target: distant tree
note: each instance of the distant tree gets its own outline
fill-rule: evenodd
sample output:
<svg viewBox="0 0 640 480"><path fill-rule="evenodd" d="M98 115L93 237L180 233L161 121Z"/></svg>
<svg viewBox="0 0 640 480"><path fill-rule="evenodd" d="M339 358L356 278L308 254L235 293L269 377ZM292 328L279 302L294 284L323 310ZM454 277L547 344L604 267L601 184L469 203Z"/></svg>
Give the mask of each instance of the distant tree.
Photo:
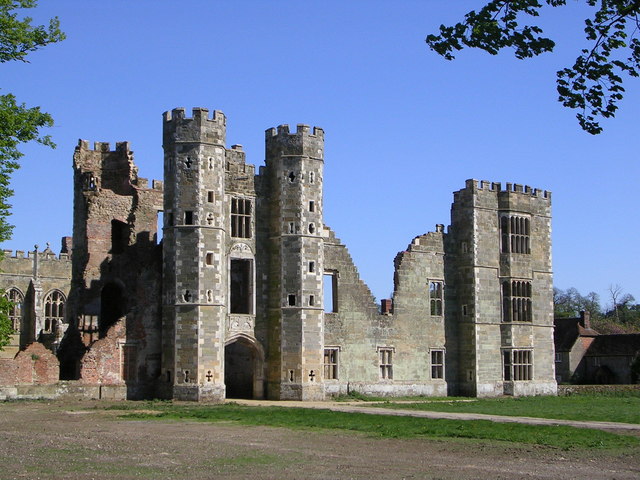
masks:
<svg viewBox="0 0 640 480"><path fill-rule="evenodd" d="M581 311L586 311L590 313L591 318L596 318L601 316L601 309L599 297L595 292L590 292L586 297L581 295L578 290L572 287L564 291L554 287L554 315L559 318L564 317L577 317Z"/></svg>
<svg viewBox="0 0 640 480"><path fill-rule="evenodd" d="M8 93L0 95L0 243L11 237L12 228L7 219L10 214L10 206L7 201L13 193L9 186L11 174L19 167L18 161L23 155L18 148L20 144L32 141L54 148L56 148L49 135L41 135L40 130L53 125L53 119L49 114L41 111L39 107L28 107L23 103L18 103L14 95ZM60 31L58 17L51 19L48 26L32 25L30 17L21 15L21 10L37 7L37 0L0 0L0 63L15 61L28 62L25 57L30 53L47 45L61 41L66 36ZM0 350L7 344L12 328L8 315L10 303L0 300ZM3 292L0 292L0 297L4 298Z"/></svg>
<svg viewBox="0 0 640 480"><path fill-rule="evenodd" d="M585 19L585 35L591 46L582 50L572 67L564 68L557 72L557 89L560 102L565 106L579 111L576 116L581 127L590 134L597 134L603 131L596 119L613 117L623 96L622 73L637 77L640 70L640 42L638 38L640 23L640 0L584 0L587 5L596 8L593 17ZM503 48L512 48L516 58L523 59L552 51L556 43L549 38L542 36L543 30L537 25L522 25L523 16L537 17L544 3L552 7L566 6L567 0L500 0L491 0L478 11L472 11L465 15L464 21L452 26L441 25L438 35L429 34L425 39L432 50L449 60L454 59L454 52L466 47L479 48L495 55Z"/></svg>

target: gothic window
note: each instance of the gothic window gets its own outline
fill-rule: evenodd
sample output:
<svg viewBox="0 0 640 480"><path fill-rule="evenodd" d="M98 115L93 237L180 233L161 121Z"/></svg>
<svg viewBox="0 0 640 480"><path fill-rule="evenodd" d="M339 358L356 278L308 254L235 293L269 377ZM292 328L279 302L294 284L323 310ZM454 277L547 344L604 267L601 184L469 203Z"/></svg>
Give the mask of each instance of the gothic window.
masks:
<svg viewBox="0 0 640 480"><path fill-rule="evenodd" d="M504 381L525 381L532 380L533 374L532 350L503 350Z"/></svg>
<svg viewBox="0 0 640 480"><path fill-rule="evenodd" d="M530 219L525 217L513 215L505 215L500 217L501 253L511 253L530 254Z"/></svg>
<svg viewBox="0 0 640 480"><path fill-rule="evenodd" d="M384 348L378 348L379 357L380 379L393 379L393 348L384 347Z"/></svg>
<svg viewBox="0 0 640 480"><path fill-rule="evenodd" d="M429 283L430 312L431 316L442 316L443 308L443 282L435 281Z"/></svg>
<svg viewBox="0 0 640 480"><path fill-rule="evenodd" d="M532 322L532 291L531 282L527 281L513 280L515 281L504 281L502 284L503 310L503 322Z"/></svg>
<svg viewBox="0 0 640 480"><path fill-rule="evenodd" d="M431 379L444 379L444 350L431 350Z"/></svg>
<svg viewBox="0 0 640 480"><path fill-rule="evenodd" d="M66 300L65 296L59 290L54 290L46 296L44 303L45 308L44 329L45 333L55 333L59 324L64 323L64 308Z"/></svg>
<svg viewBox="0 0 640 480"><path fill-rule="evenodd" d="M324 348L324 380L334 380L338 379L338 362L339 348L336 347Z"/></svg>
<svg viewBox="0 0 640 480"><path fill-rule="evenodd" d="M22 318L22 313L24 302L24 297L22 293L16 288L10 288L5 294L6 297L12 304L9 309L8 314L10 320L14 331L19 331L20 329Z"/></svg>
<svg viewBox="0 0 640 480"><path fill-rule="evenodd" d="M231 207L231 233L232 237L243 238L251 238L251 226L252 204L250 199L242 198L232 198Z"/></svg>

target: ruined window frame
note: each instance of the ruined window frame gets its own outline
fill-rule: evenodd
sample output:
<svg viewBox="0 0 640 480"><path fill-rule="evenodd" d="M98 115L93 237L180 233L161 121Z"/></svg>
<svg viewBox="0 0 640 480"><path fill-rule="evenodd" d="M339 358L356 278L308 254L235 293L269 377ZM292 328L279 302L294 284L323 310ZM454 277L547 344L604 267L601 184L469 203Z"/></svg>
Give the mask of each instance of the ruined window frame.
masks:
<svg viewBox="0 0 640 480"><path fill-rule="evenodd" d="M444 297L443 293L444 287L444 282L441 280L430 280L428 284L429 294L429 308L430 316L435 316L439 317L443 316L444 306Z"/></svg>
<svg viewBox="0 0 640 480"><path fill-rule="evenodd" d="M232 197L230 204L231 233L231 237L238 238L252 238L252 228L253 202L251 198L243 197Z"/></svg>
<svg viewBox="0 0 640 480"><path fill-rule="evenodd" d="M16 287L11 287L5 292L5 296L12 304L7 313L13 329L16 333L20 330L23 318L24 298L24 294Z"/></svg>
<svg viewBox="0 0 640 480"><path fill-rule="evenodd" d="M534 377L533 367L534 363L533 358L533 349L529 348L516 348L514 349L503 349L503 379L506 381L532 381Z"/></svg>
<svg viewBox="0 0 640 480"><path fill-rule="evenodd" d="M383 380L393 380L393 359L395 351L395 347L378 347L377 349L379 365L380 379Z"/></svg>
<svg viewBox="0 0 640 480"><path fill-rule="evenodd" d="M339 295L339 272L335 270L325 270L323 273L323 308L325 313L338 313L339 309L338 297ZM329 298L326 294L328 285L330 285L331 296ZM331 305L326 305L331 299ZM330 277L330 282L327 278Z"/></svg>
<svg viewBox="0 0 640 480"><path fill-rule="evenodd" d="M339 380L339 374L340 346L325 346L323 354L323 362L324 380Z"/></svg>
<svg viewBox="0 0 640 480"><path fill-rule="evenodd" d="M432 349L430 352L431 370L431 378L438 380L444 380L444 376L445 372L444 368L445 364L445 350L440 348L436 349Z"/></svg>
<svg viewBox="0 0 640 480"><path fill-rule="evenodd" d="M55 289L49 292L45 297L43 302L44 312L44 318L43 333L55 333L59 324L64 323L66 302L67 300L65 294L59 290Z"/></svg>

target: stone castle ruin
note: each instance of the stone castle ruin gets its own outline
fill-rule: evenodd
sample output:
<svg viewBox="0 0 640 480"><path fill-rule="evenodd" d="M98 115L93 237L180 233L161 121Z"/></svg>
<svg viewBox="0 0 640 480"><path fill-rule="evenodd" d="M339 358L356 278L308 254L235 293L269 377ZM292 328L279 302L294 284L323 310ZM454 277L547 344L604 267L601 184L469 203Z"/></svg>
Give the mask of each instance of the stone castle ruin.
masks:
<svg viewBox="0 0 640 480"><path fill-rule="evenodd" d="M417 237L395 258L394 297L377 305L345 247L323 220L324 131L300 124L294 133L286 124L266 131L266 160L257 173L238 144L226 148L226 116L196 107L189 117L182 108L163 114L164 182L140 178L129 145L79 142L74 154L74 240L63 239L63 251L58 258L49 250L6 255L0 282L17 305L12 312L16 328L13 345L0 360L0 392L16 396L38 384L52 395L73 391L90 396L117 398L168 398L199 401L217 401L231 397L314 400L355 391L374 395L555 395L550 221L550 193L525 186L470 180L454 195L449 228L437 224L435 231ZM23 353L41 346L56 354L39 370ZM27 380L15 373L28 369L48 372ZM163 240L158 243L157 218L163 212Z"/></svg>

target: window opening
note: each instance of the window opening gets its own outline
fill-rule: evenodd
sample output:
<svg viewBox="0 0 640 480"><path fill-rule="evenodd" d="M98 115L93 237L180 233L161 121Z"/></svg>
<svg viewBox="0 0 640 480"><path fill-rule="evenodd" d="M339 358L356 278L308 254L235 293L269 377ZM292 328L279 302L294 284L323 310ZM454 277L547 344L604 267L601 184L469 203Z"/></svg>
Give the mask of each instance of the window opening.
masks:
<svg viewBox="0 0 640 480"><path fill-rule="evenodd" d="M338 291L337 274L331 272L323 274L323 288L324 308L325 312L330 313L336 313L338 310Z"/></svg>
<svg viewBox="0 0 640 480"><path fill-rule="evenodd" d="M531 282L515 280L513 281L503 281L502 285L503 305L503 321L508 322L532 322L532 291Z"/></svg>
<svg viewBox="0 0 640 480"><path fill-rule="evenodd" d="M289 233L291 234L295 233L295 227L293 222L290 222L289 225Z"/></svg>
<svg viewBox="0 0 640 480"><path fill-rule="evenodd" d="M194 221L194 218L193 211L185 211L184 214L184 224L187 225L193 225Z"/></svg>
<svg viewBox="0 0 640 480"><path fill-rule="evenodd" d="M310 234L313 234L315 231L315 227L313 223L310 223L308 229Z"/></svg>
<svg viewBox="0 0 640 480"><path fill-rule="evenodd" d="M444 379L444 350L431 350L431 378L436 379Z"/></svg>
<svg viewBox="0 0 640 480"><path fill-rule="evenodd" d="M392 360L393 362L393 350L390 348L379 348L380 374L382 379L392 379L393 377Z"/></svg>
<svg viewBox="0 0 640 480"><path fill-rule="evenodd" d="M206 265L210 266L213 265L214 254L211 252L207 252L206 254L205 261Z"/></svg>
<svg viewBox="0 0 640 480"><path fill-rule="evenodd" d="M291 306L295 306L296 304L296 295L294 294L289 294L288 297L288 305Z"/></svg>
<svg viewBox="0 0 640 480"><path fill-rule="evenodd" d="M232 259L230 267L230 282L231 286L230 293L230 313L243 314L252 314L253 297L251 260L247 259Z"/></svg>
<svg viewBox="0 0 640 480"><path fill-rule="evenodd" d="M315 272L315 263L314 261L310 261L308 265L308 272L311 273Z"/></svg>
<svg viewBox="0 0 640 480"><path fill-rule="evenodd" d="M504 374L504 381L525 381L532 380L532 371L533 367L531 350L503 350Z"/></svg>
<svg viewBox="0 0 640 480"><path fill-rule="evenodd" d="M501 243L501 251L504 253L513 253L530 254L530 219L522 216L511 216L505 215L500 217Z"/></svg>
<svg viewBox="0 0 640 480"><path fill-rule="evenodd" d="M315 203L314 201L310 201L309 204L309 210L310 212L314 212L315 210Z"/></svg>
<svg viewBox="0 0 640 480"><path fill-rule="evenodd" d="M55 290L50 292L45 299L45 308L44 331L46 333L55 333L59 324L64 323L64 310L66 299L62 292Z"/></svg>
<svg viewBox="0 0 640 480"><path fill-rule="evenodd" d="M252 204L250 199L240 198L232 198L231 209L231 233L232 237L243 238L251 238L251 226Z"/></svg>
<svg viewBox="0 0 640 480"><path fill-rule="evenodd" d="M208 191L207 194L207 200L209 203L213 203L214 201L214 192L212 191Z"/></svg>
<svg viewBox="0 0 640 480"><path fill-rule="evenodd" d="M110 282L103 287L101 294L100 315L98 325L99 333L99 337L102 338L106 335L110 327L113 325L124 315L125 311L124 305L125 301L122 290L116 283Z"/></svg>
<svg viewBox="0 0 640 480"><path fill-rule="evenodd" d="M313 184L314 182L315 175L314 172L310 172L309 175L309 183Z"/></svg>
<svg viewBox="0 0 640 480"><path fill-rule="evenodd" d="M295 181L296 176L294 172L292 170L288 176L289 181L292 183Z"/></svg>
<svg viewBox="0 0 640 480"><path fill-rule="evenodd" d="M430 309L430 314L433 316L442 316L443 290L443 282L430 282L429 285Z"/></svg>
<svg viewBox="0 0 640 480"><path fill-rule="evenodd" d="M19 290L15 288L11 288L5 293L5 297L12 303L8 311L8 316L14 331L19 331L21 326L22 320L22 312L24 304L24 296Z"/></svg>
<svg viewBox="0 0 640 480"><path fill-rule="evenodd" d="M314 306L315 304L315 297L314 295L310 295L309 298L309 304L310 306Z"/></svg>
<svg viewBox="0 0 640 480"><path fill-rule="evenodd" d="M119 254L123 253L129 242L129 228L127 224L123 222L114 219L111 222L111 254Z"/></svg>
<svg viewBox="0 0 640 480"><path fill-rule="evenodd" d="M324 380L334 380L338 379L338 362L339 348L324 348Z"/></svg>

